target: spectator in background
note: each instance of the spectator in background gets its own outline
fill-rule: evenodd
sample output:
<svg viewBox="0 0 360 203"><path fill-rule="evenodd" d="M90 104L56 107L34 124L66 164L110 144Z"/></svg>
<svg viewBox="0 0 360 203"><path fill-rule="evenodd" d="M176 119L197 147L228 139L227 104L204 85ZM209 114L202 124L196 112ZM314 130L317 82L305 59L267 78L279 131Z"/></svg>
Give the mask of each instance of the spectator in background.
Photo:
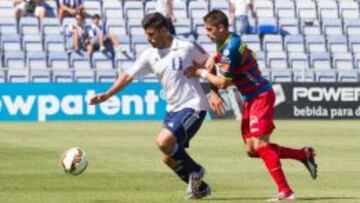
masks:
<svg viewBox="0 0 360 203"><path fill-rule="evenodd" d="M24 15L32 15L38 18L41 23L42 21L42 20L46 15L46 9L45 2L42 0L14 0L14 11L17 22L19 22L21 17Z"/></svg>
<svg viewBox="0 0 360 203"><path fill-rule="evenodd" d="M107 45L115 46L115 50L121 52L125 54L127 52L126 51L120 44L117 40L115 34L109 31L107 35L103 28L100 24L100 17L97 13L92 17L92 21L91 24L86 26L88 37L89 39L87 40L86 49L89 54L91 54L95 51L99 50L101 51L105 51Z"/></svg>
<svg viewBox="0 0 360 203"><path fill-rule="evenodd" d="M246 34L250 32L250 26L248 16L250 10L253 17L254 18L256 18L256 15L253 4L253 0L230 0L229 3L229 15L230 19L235 27L235 31L241 35Z"/></svg>
<svg viewBox="0 0 360 203"><path fill-rule="evenodd" d="M177 19L173 11L173 0L157 0L156 9L156 11L164 15L167 19L170 33L173 35L177 34L176 33L175 28L173 23L175 23Z"/></svg>
<svg viewBox="0 0 360 203"><path fill-rule="evenodd" d="M84 2L84 0L60 0L59 3L59 14L60 22L62 22L65 17L73 17L78 13L85 15Z"/></svg>
<svg viewBox="0 0 360 203"><path fill-rule="evenodd" d="M75 16L76 23L75 25L71 25L67 28L70 30L68 30L71 34L72 37L73 47L75 51L80 51L80 49L86 50L86 44L88 43L89 39L84 18L84 15L81 13L76 13Z"/></svg>

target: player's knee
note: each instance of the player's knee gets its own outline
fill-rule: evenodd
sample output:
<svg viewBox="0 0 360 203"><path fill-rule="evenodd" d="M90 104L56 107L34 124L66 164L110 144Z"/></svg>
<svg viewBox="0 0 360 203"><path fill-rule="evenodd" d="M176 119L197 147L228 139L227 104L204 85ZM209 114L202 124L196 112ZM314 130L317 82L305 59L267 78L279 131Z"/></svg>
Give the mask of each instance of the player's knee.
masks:
<svg viewBox="0 0 360 203"><path fill-rule="evenodd" d="M176 139L175 142L171 135L166 134L162 133L157 137L156 143L158 147L163 153L167 154L171 154L173 148L176 142Z"/></svg>
<svg viewBox="0 0 360 203"><path fill-rule="evenodd" d="M251 148L246 148L245 153L246 151L246 153L250 158L254 158L258 157L257 152L256 153L255 149Z"/></svg>

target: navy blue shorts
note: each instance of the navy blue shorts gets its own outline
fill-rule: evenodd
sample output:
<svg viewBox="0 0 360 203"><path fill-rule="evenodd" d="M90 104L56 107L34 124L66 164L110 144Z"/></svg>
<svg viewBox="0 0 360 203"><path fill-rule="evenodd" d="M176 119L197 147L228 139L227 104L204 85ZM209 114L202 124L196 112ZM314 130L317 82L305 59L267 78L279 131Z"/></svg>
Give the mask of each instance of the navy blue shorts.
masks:
<svg viewBox="0 0 360 203"><path fill-rule="evenodd" d="M189 143L190 139L194 136L199 129L206 115L206 111L196 111L190 108L186 108L182 110L177 112L167 112L166 116L165 116L163 125L164 127L165 128L169 130L176 136L178 144L185 148L189 147Z"/></svg>

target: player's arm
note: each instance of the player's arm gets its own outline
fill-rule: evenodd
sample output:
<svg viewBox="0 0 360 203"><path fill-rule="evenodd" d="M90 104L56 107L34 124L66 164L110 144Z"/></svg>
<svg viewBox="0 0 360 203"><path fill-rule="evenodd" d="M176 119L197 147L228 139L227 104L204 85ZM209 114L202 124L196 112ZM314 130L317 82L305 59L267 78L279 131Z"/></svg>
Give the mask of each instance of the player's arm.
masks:
<svg viewBox="0 0 360 203"><path fill-rule="evenodd" d="M127 70L121 74L111 87L105 92L94 96L90 101L90 104L96 104L101 103L107 100L118 92L120 91L133 81L134 78L146 75L151 72L150 65L149 67L148 60L148 56L149 52L145 51L139 58L132 67Z"/></svg>
<svg viewBox="0 0 360 203"><path fill-rule="evenodd" d="M107 100L125 87L130 83L131 83L133 79L132 75L131 77L127 72L120 74L120 75L113 85L104 93L99 94L94 96L90 101L91 106L92 105L96 104L101 103Z"/></svg>

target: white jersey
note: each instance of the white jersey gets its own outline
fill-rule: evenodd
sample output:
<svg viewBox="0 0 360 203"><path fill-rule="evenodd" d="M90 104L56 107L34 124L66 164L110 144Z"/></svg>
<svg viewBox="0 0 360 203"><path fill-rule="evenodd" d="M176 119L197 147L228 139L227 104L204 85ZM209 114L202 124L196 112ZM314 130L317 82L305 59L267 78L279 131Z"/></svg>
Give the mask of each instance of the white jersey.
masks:
<svg viewBox="0 0 360 203"><path fill-rule="evenodd" d="M182 40L174 37L170 48L161 49L151 48L144 51L131 68L125 71L132 77L139 77L144 76L150 73L155 73L163 88L163 93L167 100L167 111L177 112L185 108L191 108L197 110L208 110L208 102L205 94L198 79L196 78L189 78L184 75L184 70L192 65L193 60L194 61L200 64L204 64L208 58L208 54L198 45L185 40Z"/></svg>

